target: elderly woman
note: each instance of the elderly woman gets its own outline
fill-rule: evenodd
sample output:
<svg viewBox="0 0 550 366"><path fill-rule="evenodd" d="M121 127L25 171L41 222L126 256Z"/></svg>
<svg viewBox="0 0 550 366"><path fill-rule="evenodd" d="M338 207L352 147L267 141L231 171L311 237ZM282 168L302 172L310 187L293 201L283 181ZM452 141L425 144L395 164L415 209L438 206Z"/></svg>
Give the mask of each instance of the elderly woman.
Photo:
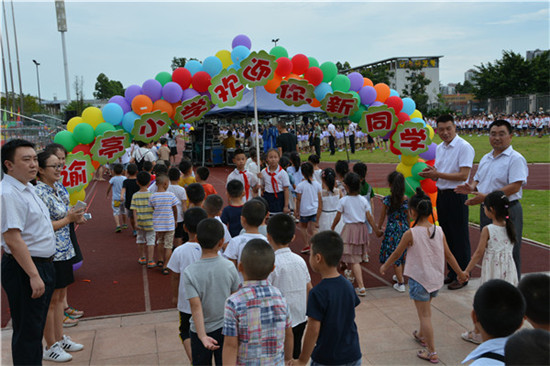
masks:
<svg viewBox="0 0 550 366"><path fill-rule="evenodd" d="M50 149L38 154L38 179L35 191L45 204L49 211L56 237L56 252L54 256L54 266L56 274L55 288L48 311L44 336L47 346L43 356L44 360L63 362L71 360L72 356L66 352L79 351L83 349L83 345L74 342L67 336L63 334L63 325L64 313L63 302L66 292L66 287L74 281L73 269L71 260L76 254L70 238L69 224L74 222L81 223L85 221L82 210L69 209L69 197L67 192L59 181L61 174L64 165Z"/></svg>

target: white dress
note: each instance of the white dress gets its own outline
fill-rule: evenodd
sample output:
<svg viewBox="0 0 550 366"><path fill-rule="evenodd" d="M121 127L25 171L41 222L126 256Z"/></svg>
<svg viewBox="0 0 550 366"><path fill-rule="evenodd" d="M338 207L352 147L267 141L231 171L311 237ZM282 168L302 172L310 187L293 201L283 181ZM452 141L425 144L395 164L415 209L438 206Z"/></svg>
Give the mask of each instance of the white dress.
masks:
<svg viewBox="0 0 550 366"><path fill-rule="evenodd" d="M489 232L489 237L483 259L481 273L481 283L484 283L489 280L494 279L499 279L504 280L516 286L518 282L517 272L512 253L513 245L508 237L505 227L498 226L490 223L487 227Z"/></svg>
<svg viewBox="0 0 550 366"><path fill-rule="evenodd" d="M340 199L340 192L338 188L334 188L334 194L324 189L322 191L322 199L323 207L322 212L320 216L319 223L319 231L331 230L332 224L337 213L337 209L338 203ZM342 218L337 225L335 231L339 234L341 234L344 224Z"/></svg>

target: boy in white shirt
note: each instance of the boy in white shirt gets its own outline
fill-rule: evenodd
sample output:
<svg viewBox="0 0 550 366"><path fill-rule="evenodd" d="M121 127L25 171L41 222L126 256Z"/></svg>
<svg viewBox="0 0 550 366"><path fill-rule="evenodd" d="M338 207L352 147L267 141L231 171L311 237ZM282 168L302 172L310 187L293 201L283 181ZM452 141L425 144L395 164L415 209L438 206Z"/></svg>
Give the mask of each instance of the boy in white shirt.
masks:
<svg viewBox="0 0 550 366"><path fill-rule="evenodd" d="M205 201L203 203L203 208L207 213L209 218L214 218L218 220L223 225L224 231L224 240L222 248L225 249L232 238L228 229L226 225L222 221L220 217L222 211L223 205L223 199L218 194L214 194L206 197Z"/></svg>
<svg viewBox="0 0 550 366"><path fill-rule="evenodd" d="M233 162L237 168L229 174L227 178L226 184L233 180L238 180L242 182L244 186L244 190L245 194L242 199L243 199L243 203L248 201L257 195L258 187L258 177L251 173L247 171L245 167L247 159L245 153L242 149L236 149L234 153Z"/></svg>

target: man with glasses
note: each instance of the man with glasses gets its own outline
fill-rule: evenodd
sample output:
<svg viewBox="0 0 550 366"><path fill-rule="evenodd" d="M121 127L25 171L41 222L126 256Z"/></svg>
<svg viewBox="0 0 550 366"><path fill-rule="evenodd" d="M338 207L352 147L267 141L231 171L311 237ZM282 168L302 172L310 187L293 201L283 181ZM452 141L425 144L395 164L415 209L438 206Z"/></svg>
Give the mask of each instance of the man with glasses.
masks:
<svg viewBox="0 0 550 366"><path fill-rule="evenodd" d="M56 240L49 212L43 202L35 193L34 188L29 182L35 178L38 170L37 156L32 143L18 138L7 142L1 147L3 178L0 184L2 246L4 250L1 269L3 287L8 297L13 328L12 343L12 357L14 365L38 365L42 363L42 339L48 308L54 288L55 273L52 261L56 250L55 246Z"/></svg>
<svg viewBox="0 0 550 366"><path fill-rule="evenodd" d="M519 278L521 274L520 248L522 239L523 219L523 213L520 201L522 197L522 187L527 183L528 169L525 158L511 147L512 136L512 126L507 120L496 120L489 126L489 141L493 149L482 158L472 184L466 183L455 188L456 193L474 194L474 197L466 201L466 205L477 205L483 203L486 195L496 190L504 191L510 202L509 207L509 216L515 228L516 240L513 250L513 256ZM492 222L484 213L483 206L480 210L480 229Z"/></svg>

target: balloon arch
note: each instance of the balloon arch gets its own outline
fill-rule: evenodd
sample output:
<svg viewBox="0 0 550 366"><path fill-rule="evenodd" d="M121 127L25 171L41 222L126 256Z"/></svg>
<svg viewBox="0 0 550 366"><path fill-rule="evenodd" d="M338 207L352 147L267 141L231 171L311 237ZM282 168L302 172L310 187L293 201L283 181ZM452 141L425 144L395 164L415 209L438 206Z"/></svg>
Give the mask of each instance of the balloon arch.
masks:
<svg viewBox="0 0 550 366"><path fill-rule="evenodd" d="M346 118L358 123L364 132L374 136L389 138L391 152L400 156L400 162L395 169L405 175L407 195L412 195L419 186L430 196L434 207L437 191L434 180L421 178L418 173L428 165L434 165L436 144L432 142L434 130L425 123L412 98L401 98L397 92L384 83L375 84L355 71L346 75L338 73L336 65L329 60L320 64L315 58L298 53L290 58L285 47L275 46L269 51L252 51L252 41L245 35L237 35L232 42L232 51L222 50L202 61L192 60L172 72L159 72L154 79L148 79L141 85L131 85L126 88L124 95L113 96L101 110L95 107L87 107L81 115L68 121L67 129L56 134L54 141L61 144L70 152L63 175L63 184L68 188L72 204L85 198L85 189L99 165L115 161L124 154L132 139L147 142L156 141L173 126L188 129L214 106L222 107L233 106L243 98L244 89L262 86L289 106L309 105L320 108L331 118Z"/></svg>

